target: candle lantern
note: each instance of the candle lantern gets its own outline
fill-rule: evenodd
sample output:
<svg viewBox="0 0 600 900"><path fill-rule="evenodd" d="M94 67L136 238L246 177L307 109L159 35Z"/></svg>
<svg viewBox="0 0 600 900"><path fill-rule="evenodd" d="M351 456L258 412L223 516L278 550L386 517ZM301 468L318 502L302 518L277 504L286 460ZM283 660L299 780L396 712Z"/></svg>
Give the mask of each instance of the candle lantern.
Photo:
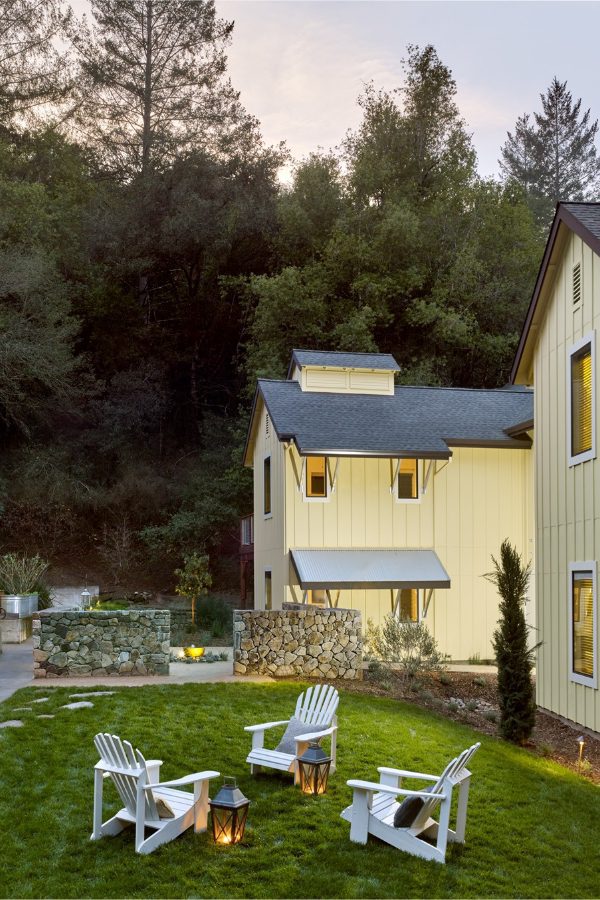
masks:
<svg viewBox="0 0 600 900"><path fill-rule="evenodd" d="M225 777L223 785L215 797L210 803L213 837L215 844L235 844L242 840L246 824L249 802L237 786L235 778Z"/></svg>
<svg viewBox="0 0 600 900"><path fill-rule="evenodd" d="M327 789L328 778L332 759L327 756L318 743L311 742L302 756L297 759L300 789L306 794L317 795L324 794Z"/></svg>
<svg viewBox="0 0 600 900"><path fill-rule="evenodd" d="M91 603L91 594L86 587L81 594L81 608L85 610L90 609Z"/></svg>

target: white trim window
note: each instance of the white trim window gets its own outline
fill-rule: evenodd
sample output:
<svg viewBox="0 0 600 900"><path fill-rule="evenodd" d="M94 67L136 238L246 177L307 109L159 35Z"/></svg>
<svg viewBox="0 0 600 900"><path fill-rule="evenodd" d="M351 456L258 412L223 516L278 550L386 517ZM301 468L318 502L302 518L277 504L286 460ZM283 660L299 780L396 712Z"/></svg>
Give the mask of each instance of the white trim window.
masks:
<svg viewBox="0 0 600 900"><path fill-rule="evenodd" d="M591 332L573 344L568 353L567 370L568 455L569 467L595 458L595 373L595 332Z"/></svg>
<svg viewBox="0 0 600 900"><path fill-rule="evenodd" d="M327 456L306 456L304 462L304 500L314 502L327 502L330 498L330 492L328 464Z"/></svg>
<svg viewBox="0 0 600 900"><path fill-rule="evenodd" d="M420 502L421 496L419 486L419 460L416 458L403 458L398 461L398 468L396 480L396 501L403 503L416 503Z"/></svg>
<svg viewBox="0 0 600 900"><path fill-rule="evenodd" d="M596 561L573 562L569 566L569 666L570 680L576 683L597 688L597 612Z"/></svg>

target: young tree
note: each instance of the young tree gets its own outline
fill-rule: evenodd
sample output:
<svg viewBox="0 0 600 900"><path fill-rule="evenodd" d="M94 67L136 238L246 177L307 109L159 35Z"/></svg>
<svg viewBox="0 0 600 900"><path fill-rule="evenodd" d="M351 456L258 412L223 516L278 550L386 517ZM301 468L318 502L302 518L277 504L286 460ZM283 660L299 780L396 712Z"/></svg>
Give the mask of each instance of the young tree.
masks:
<svg viewBox="0 0 600 900"><path fill-rule="evenodd" d="M535 694L531 676L534 648L528 648L528 632L524 612L524 606L530 575L530 564L524 565L516 549L506 539L501 546L499 562L492 556L494 571L486 576L497 588L500 598L500 620L492 638L498 669L498 684L501 717L500 728L505 738L516 743L524 743L530 735L535 724Z"/></svg>
<svg viewBox="0 0 600 900"><path fill-rule="evenodd" d="M56 41L67 25L70 15L62 10L60 0L0 0L0 123L6 125L12 122L17 115L23 116L40 105L54 102L66 93L69 86L69 72L66 55L59 50Z"/></svg>
<svg viewBox="0 0 600 900"><path fill-rule="evenodd" d="M216 17L214 0L91 0L95 26L91 31L80 21L71 28L71 40L78 52L81 77L79 119L90 140L96 145L106 166L125 178L163 166L184 150L210 147L226 126L235 127L243 117L237 94L225 76L226 62L225 50L234 25Z"/></svg>
<svg viewBox="0 0 600 900"><path fill-rule="evenodd" d="M517 120L514 133L508 133L507 140L501 150L500 168L506 178L516 180L526 191L530 207L540 225L546 229L557 202L594 199L600 183L600 162L595 143L598 130L598 120L591 121L589 109L582 113L580 99L574 103L566 81L562 83L555 77L545 94L540 95L543 112L522 116Z"/></svg>

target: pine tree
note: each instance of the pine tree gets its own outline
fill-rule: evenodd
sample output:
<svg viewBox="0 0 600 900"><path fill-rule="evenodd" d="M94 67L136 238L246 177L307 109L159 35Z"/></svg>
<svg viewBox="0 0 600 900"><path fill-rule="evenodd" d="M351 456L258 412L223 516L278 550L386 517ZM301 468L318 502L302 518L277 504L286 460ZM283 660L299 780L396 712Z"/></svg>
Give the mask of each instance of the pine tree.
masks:
<svg viewBox="0 0 600 900"><path fill-rule="evenodd" d="M547 228L557 202L594 199L600 186L600 161L595 144L599 120L591 121L589 109L582 113L580 99L574 103L566 81L561 83L555 76L546 93L541 95L542 112L519 117L516 123L514 133L508 133L507 140L501 150L500 168L506 178L516 180L525 190L529 205L538 223Z"/></svg>
<svg viewBox="0 0 600 900"><path fill-rule="evenodd" d="M96 146L106 167L125 179L163 167L183 151L211 148L227 127L235 128L245 118L237 95L226 76L226 48L234 25L216 17L214 0L91 0L95 27L90 31L80 21L71 29L71 39L78 52L81 75L79 122L89 141Z"/></svg>
<svg viewBox="0 0 600 900"><path fill-rule="evenodd" d="M524 613L524 604L530 576L530 564L524 566L519 553L506 539L501 545L500 563L492 556L494 571L486 576L497 588L500 595L500 620L492 638L498 669L498 685L501 718L500 729L505 738L516 743L525 743L534 728L536 707L531 673L533 666L533 648L528 648L528 631Z"/></svg>

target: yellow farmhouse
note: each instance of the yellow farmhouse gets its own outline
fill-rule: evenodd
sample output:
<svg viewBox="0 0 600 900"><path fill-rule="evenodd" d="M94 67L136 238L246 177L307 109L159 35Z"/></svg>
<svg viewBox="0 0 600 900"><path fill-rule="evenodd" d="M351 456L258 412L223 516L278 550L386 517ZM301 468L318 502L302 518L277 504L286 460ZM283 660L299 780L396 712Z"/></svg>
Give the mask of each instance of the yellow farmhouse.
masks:
<svg viewBox="0 0 600 900"><path fill-rule="evenodd" d="M458 661L478 656L483 660L492 658L491 637L498 619L498 600L494 587L484 579L503 539L508 537L527 561L533 557L534 545L532 446L533 391L516 385L509 389L481 390L396 386L397 364L391 355L294 350L287 380L258 382L245 453L245 464L254 469L254 516L242 524L243 573L253 555L255 608L281 608L284 603L328 605L360 610L364 619L380 623L390 611L406 621L424 620L446 654ZM533 622L533 601L528 602L528 619Z"/></svg>
<svg viewBox="0 0 600 900"><path fill-rule="evenodd" d="M566 203L558 205L513 367L512 383L535 386L535 486L537 617L539 647L537 667L537 698L540 706L596 731L600 730L600 694L598 690L597 564L600 555L600 464L597 458L596 426L600 389L596 360L597 329L600 325L600 204Z"/></svg>

